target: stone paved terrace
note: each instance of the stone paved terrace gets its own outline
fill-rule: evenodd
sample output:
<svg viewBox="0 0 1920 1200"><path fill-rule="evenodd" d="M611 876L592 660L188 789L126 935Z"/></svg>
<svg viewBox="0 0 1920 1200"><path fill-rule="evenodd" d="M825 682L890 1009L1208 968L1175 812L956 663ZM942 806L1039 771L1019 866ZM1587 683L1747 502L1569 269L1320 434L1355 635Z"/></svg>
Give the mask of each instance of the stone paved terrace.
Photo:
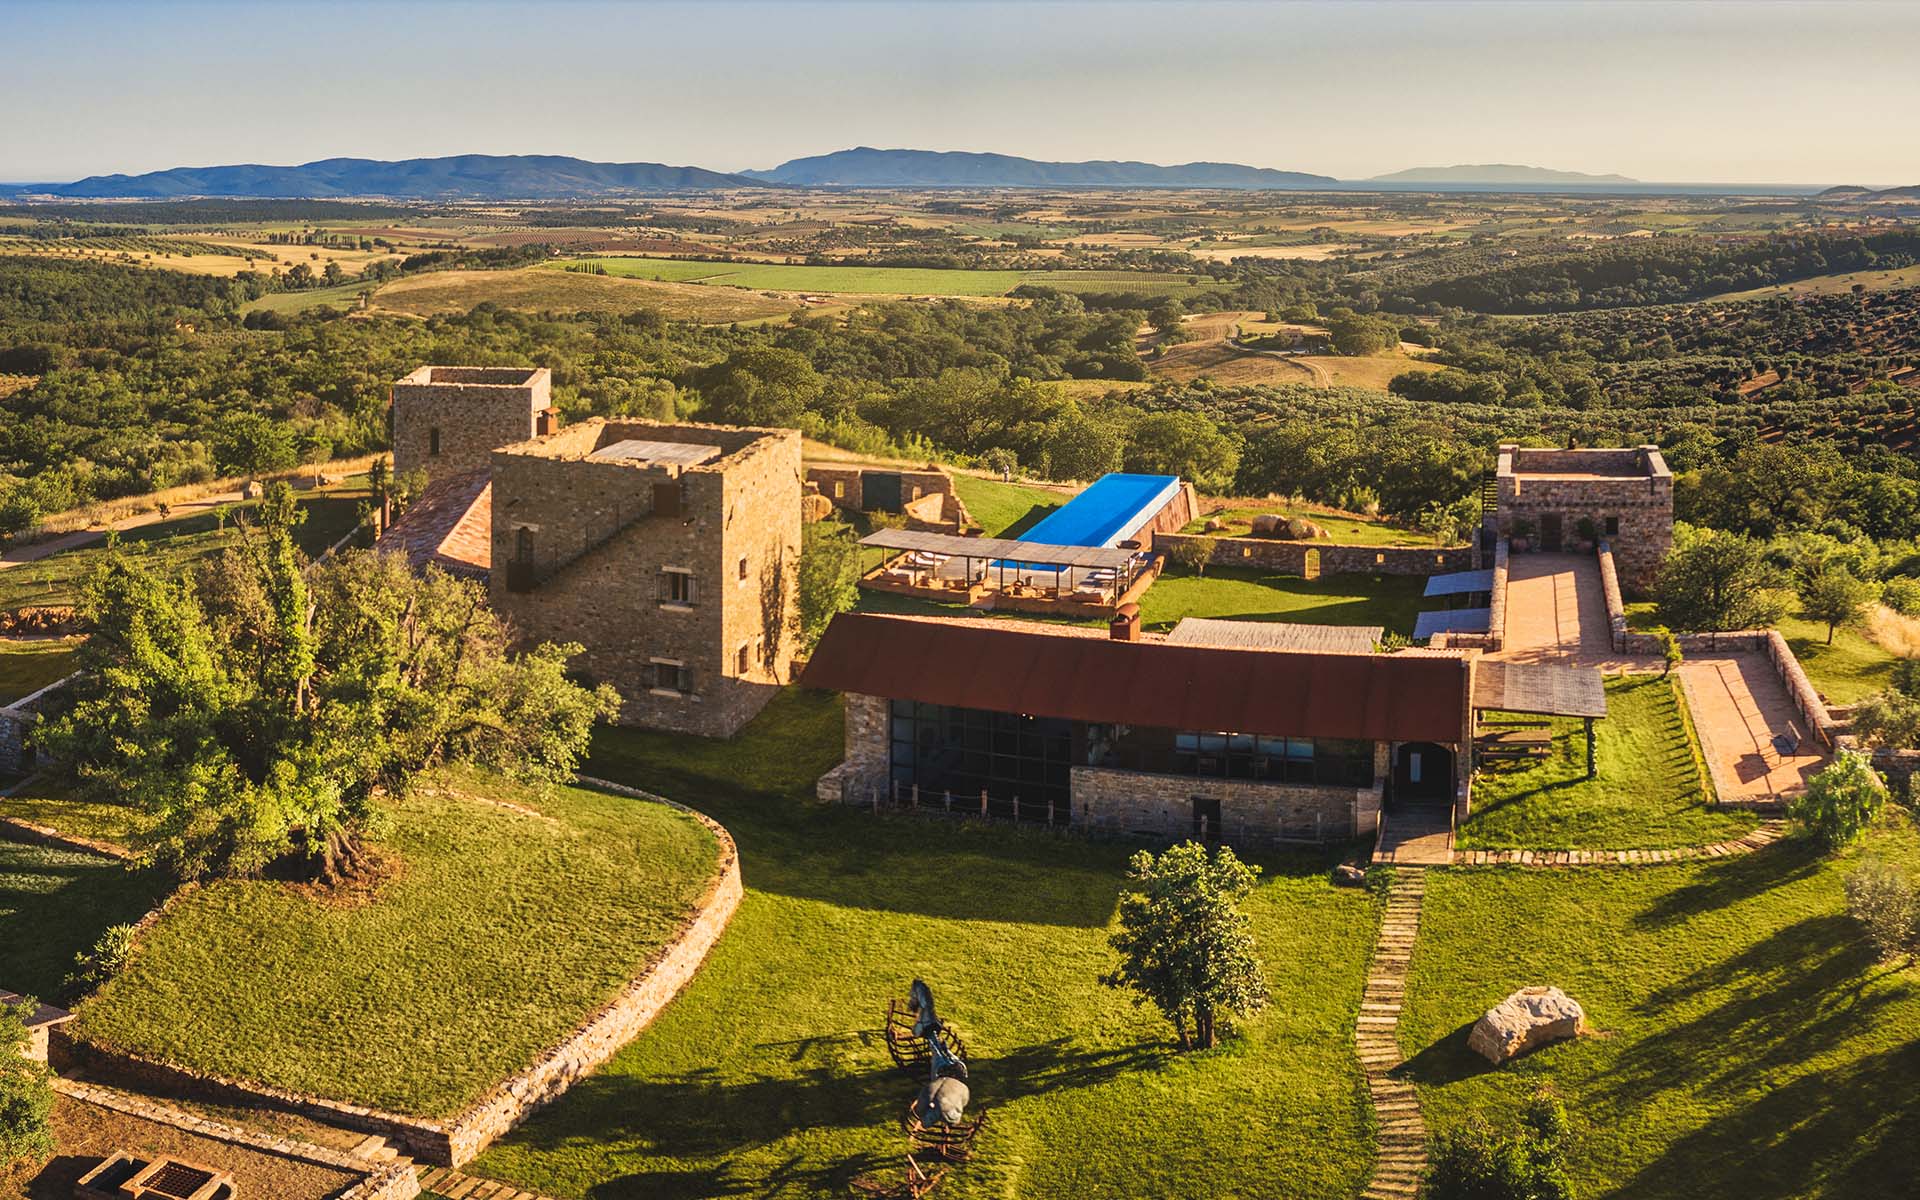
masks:
<svg viewBox="0 0 1920 1200"><path fill-rule="evenodd" d="M1491 657L1510 662L1597 666L1609 672L1656 668L1656 659L1615 654L1598 562L1592 555L1532 553L1512 555L1509 567L1503 650Z"/></svg>
<svg viewBox="0 0 1920 1200"><path fill-rule="evenodd" d="M1780 802L1804 789L1808 780L1826 764L1827 755L1792 702L1785 685L1764 653L1748 652L1689 658L1680 669L1697 730L1720 800L1750 803Z"/></svg>

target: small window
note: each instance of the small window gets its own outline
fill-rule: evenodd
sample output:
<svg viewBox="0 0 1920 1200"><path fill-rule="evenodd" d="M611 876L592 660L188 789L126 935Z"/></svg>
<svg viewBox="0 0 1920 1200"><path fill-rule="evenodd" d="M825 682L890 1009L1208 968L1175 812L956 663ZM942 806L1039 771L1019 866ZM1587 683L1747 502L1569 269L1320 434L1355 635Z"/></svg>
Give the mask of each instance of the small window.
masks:
<svg viewBox="0 0 1920 1200"><path fill-rule="evenodd" d="M515 561L524 564L531 564L534 560L535 555L534 546L534 531L529 527L522 526L515 530L515 548L514 555Z"/></svg>
<svg viewBox="0 0 1920 1200"><path fill-rule="evenodd" d="M660 577L660 602L664 604L690 606L697 602L697 584L691 572L683 568L663 568Z"/></svg>
<svg viewBox="0 0 1920 1200"><path fill-rule="evenodd" d="M1378 552L1376 554L1376 565L1383 565L1385 562L1385 557L1384 553Z"/></svg>
<svg viewBox="0 0 1920 1200"><path fill-rule="evenodd" d="M693 692L693 677L691 668L678 660L654 659L649 662L644 679L652 691L677 693L683 695Z"/></svg>
<svg viewBox="0 0 1920 1200"><path fill-rule="evenodd" d="M738 561L738 580L745 583L749 577L749 558L743 555Z"/></svg>
<svg viewBox="0 0 1920 1200"><path fill-rule="evenodd" d="M833 497L836 499L844 499L846 495L846 485L844 481L835 481L833 485Z"/></svg>
<svg viewBox="0 0 1920 1200"><path fill-rule="evenodd" d="M751 668L751 643L742 643L737 652L737 664L736 673L741 676L747 675Z"/></svg>
<svg viewBox="0 0 1920 1200"><path fill-rule="evenodd" d="M1242 555L1243 559L1251 557L1251 551L1250 547L1242 547Z"/></svg>
<svg viewBox="0 0 1920 1200"><path fill-rule="evenodd" d="M437 427L431 427L429 431L429 456L437 456L441 454L441 430Z"/></svg>
<svg viewBox="0 0 1920 1200"><path fill-rule="evenodd" d="M1619 531L1619 518L1616 516L1607 516L1604 522L1604 528L1606 536L1611 537L1616 536Z"/></svg>

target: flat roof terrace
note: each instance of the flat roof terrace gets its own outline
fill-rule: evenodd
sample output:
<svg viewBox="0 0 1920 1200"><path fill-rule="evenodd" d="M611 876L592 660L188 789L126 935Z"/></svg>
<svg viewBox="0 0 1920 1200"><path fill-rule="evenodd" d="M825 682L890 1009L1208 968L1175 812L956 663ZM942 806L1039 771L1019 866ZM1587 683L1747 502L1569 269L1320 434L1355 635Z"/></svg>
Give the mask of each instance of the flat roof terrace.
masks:
<svg viewBox="0 0 1920 1200"><path fill-rule="evenodd" d="M1659 449L1651 444L1637 447L1555 449L1502 445L1499 451L1497 471L1499 475L1525 479L1596 481L1669 477L1670 472Z"/></svg>
<svg viewBox="0 0 1920 1200"><path fill-rule="evenodd" d="M524 367L467 367L426 365L419 367L398 381L402 384L423 385L458 385L464 387L500 387L525 388L533 386L540 377L549 374L548 368Z"/></svg>

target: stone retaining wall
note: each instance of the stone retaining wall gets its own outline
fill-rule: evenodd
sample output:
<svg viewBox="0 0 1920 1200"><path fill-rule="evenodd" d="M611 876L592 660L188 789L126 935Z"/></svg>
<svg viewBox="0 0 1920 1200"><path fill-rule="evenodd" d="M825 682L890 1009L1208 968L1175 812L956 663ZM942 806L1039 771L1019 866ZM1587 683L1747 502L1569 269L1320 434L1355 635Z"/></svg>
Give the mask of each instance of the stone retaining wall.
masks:
<svg viewBox="0 0 1920 1200"><path fill-rule="evenodd" d="M1304 577L1310 555L1317 555L1317 575L1366 574L1422 576L1473 569L1474 550L1470 547L1418 547L1364 546L1306 541L1294 541L1243 536L1222 537L1200 534L1161 533L1154 536L1154 550L1167 550L1190 541L1211 543L1210 565L1248 567Z"/></svg>
<svg viewBox="0 0 1920 1200"><path fill-rule="evenodd" d="M679 803L608 781L582 776L579 784L674 807L696 818L713 833L720 847L715 877L682 929L620 993L527 1068L490 1090L482 1099L449 1121L391 1112L210 1074L76 1039L63 1029L55 1032L51 1050L57 1067L80 1067L131 1086L222 1103L262 1107L299 1114L340 1127L381 1135L404 1145L413 1157L438 1165L462 1166L534 1111L557 1098L635 1038L691 979L737 909L743 892L738 853L730 834L719 823ZM136 934L153 923L186 889L180 890L136 925Z"/></svg>
<svg viewBox="0 0 1920 1200"><path fill-rule="evenodd" d="M79 1081L56 1077L52 1082L55 1092L70 1099L183 1131L198 1137L225 1142L271 1156L333 1169L360 1177L359 1181L331 1200L409 1200L421 1194L417 1174L410 1162L371 1163L347 1153L300 1140L250 1130L203 1118L149 1099Z"/></svg>
<svg viewBox="0 0 1920 1200"><path fill-rule="evenodd" d="M0 775L22 773L29 764L29 739L32 728L40 719L40 709L48 701L78 680L81 674L76 671L8 705L0 706Z"/></svg>
<svg viewBox="0 0 1920 1200"><path fill-rule="evenodd" d="M1202 797L1221 801L1221 837L1229 841L1256 840L1319 842L1342 841L1374 830L1381 810L1382 787L1351 788L1164 774L1077 765L1070 770L1075 822L1088 831L1184 838L1193 831L1193 798Z"/></svg>
<svg viewBox="0 0 1920 1200"><path fill-rule="evenodd" d="M1488 643L1486 649L1497 652L1504 648L1505 611L1508 597L1510 570L1510 546L1507 538L1501 536L1496 540L1493 561L1493 576L1489 599L1489 616Z"/></svg>

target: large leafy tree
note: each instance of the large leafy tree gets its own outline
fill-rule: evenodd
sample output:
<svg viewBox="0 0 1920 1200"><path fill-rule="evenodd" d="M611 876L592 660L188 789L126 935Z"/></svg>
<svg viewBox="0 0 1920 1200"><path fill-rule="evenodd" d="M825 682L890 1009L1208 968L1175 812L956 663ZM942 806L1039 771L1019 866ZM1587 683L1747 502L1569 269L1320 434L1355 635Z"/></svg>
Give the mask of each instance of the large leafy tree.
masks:
<svg viewBox="0 0 1920 1200"><path fill-rule="evenodd" d="M1807 618L1827 624L1826 643L1831 646L1837 627L1857 622L1878 593L1874 583L1857 578L1843 566L1830 566L1815 574L1801 590L1802 607Z"/></svg>
<svg viewBox="0 0 1920 1200"><path fill-rule="evenodd" d="M1130 890L1120 898L1120 927L1109 939L1122 956L1121 965L1101 982L1135 991L1137 1002L1154 1004L1173 1025L1183 1048L1211 1049L1219 1035L1231 1032L1234 1020L1249 1018L1264 1010L1270 995L1255 954L1250 919L1238 908L1253 889L1260 868L1241 862L1228 847L1213 851L1189 841L1155 856L1145 850L1135 854L1129 864Z"/></svg>
<svg viewBox="0 0 1920 1200"><path fill-rule="evenodd" d="M1724 531L1677 526L1674 547L1662 565L1655 587L1661 621L1672 628L1693 631L1724 631L1770 625L1782 616L1777 592L1773 589L1777 574L1767 565L1763 545L1746 536Z"/></svg>
<svg viewBox="0 0 1920 1200"><path fill-rule="evenodd" d="M74 708L47 731L48 744L89 790L138 806L148 816L148 852L184 875L257 873L277 863L332 882L362 865L361 838L375 824L381 794L402 791L423 770L449 762L479 763L534 782L570 776L595 720L618 707L612 689L587 690L566 678L565 663L580 647L544 645L517 657L478 585L433 572L417 577L398 560L355 551L310 569L292 542L297 512L286 485L274 486L238 547L181 578L166 578L114 553L90 584L85 605L96 627L81 662L90 675Z"/></svg>
<svg viewBox="0 0 1920 1200"><path fill-rule="evenodd" d="M30 999L16 1005L0 1004L0 1177L11 1166L22 1161L38 1165L55 1151L50 1126L54 1095L46 1065L25 1058L27 1039L25 1020L34 1010L35 1002Z"/></svg>

